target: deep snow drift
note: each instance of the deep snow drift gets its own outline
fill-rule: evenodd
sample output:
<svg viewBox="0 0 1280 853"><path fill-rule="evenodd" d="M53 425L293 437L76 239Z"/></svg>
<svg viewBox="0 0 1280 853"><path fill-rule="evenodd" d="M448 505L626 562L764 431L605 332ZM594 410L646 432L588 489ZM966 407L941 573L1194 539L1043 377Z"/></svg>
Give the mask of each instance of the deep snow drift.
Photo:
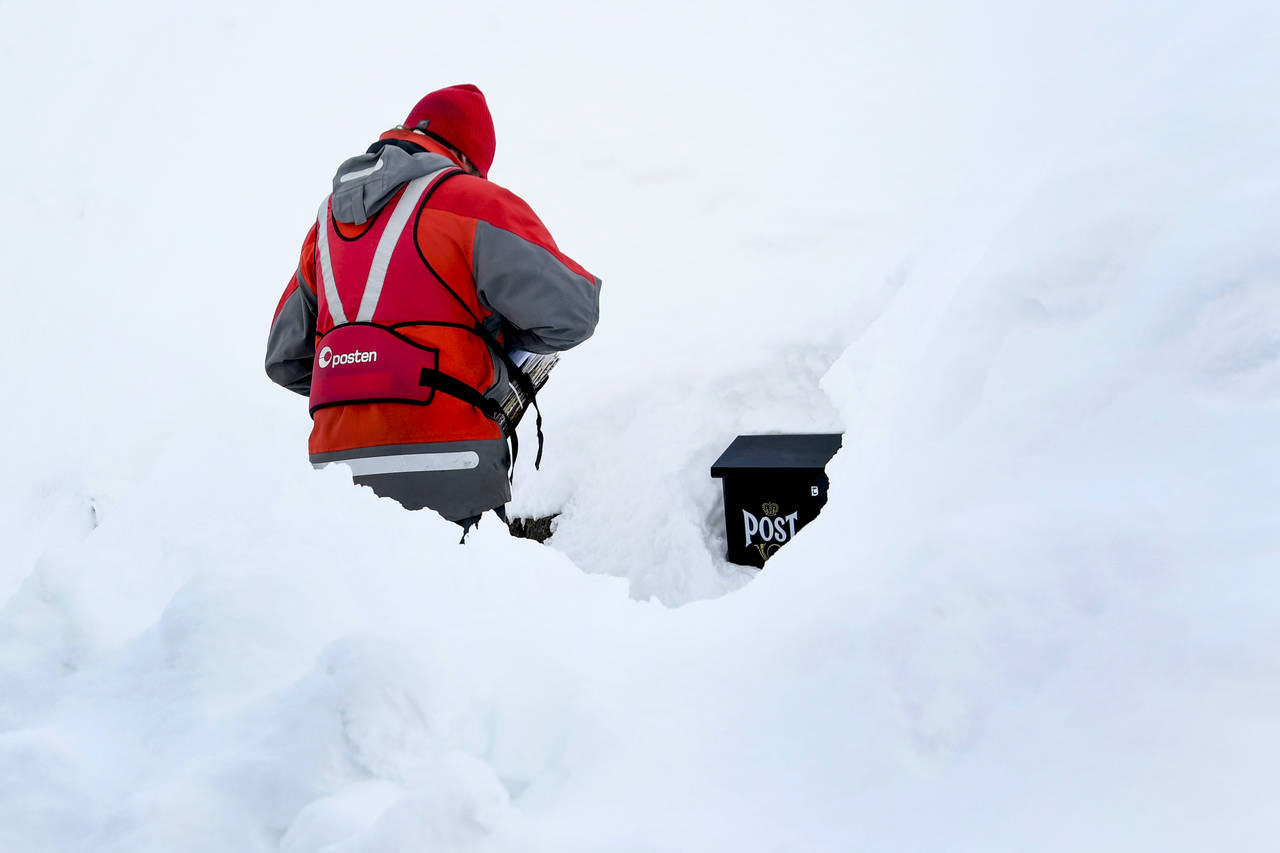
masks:
<svg viewBox="0 0 1280 853"><path fill-rule="evenodd" d="M1010 849L1261 849L1277 835L1279 531L1274 490L1280 479L1280 200L1276 15L1260 4L1173 5L1156 17L1089 4L1029 11L1021 4L907 4L894 11L819 4L521 8L395 9L398 31L423 34L421 51L363 39L349 6L227 5L195 12L139 3L129 16L92 5L4 12L5 111L17 129L0 141L16 170L3 214L12 326L0 340L7 474L0 495L0 849L147 851ZM465 80L488 91L500 134L493 178L529 198L565 249L606 280L599 335L563 360L545 394L548 442L543 472L520 466L515 509L563 512L550 548L508 538L489 521L460 549L455 527L352 488L342 471L307 467L303 401L269 385L259 367L267 322L331 169L397 119L426 88ZM712 460L736 433L844 430L825 512L759 574L725 564Z"/></svg>

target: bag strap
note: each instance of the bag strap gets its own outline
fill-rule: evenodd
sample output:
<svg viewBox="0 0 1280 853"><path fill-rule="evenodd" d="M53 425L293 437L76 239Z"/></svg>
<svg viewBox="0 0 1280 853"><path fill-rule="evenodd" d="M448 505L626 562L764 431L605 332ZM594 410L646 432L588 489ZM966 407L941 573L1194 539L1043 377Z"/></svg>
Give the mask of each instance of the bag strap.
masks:
<svg viewBox="0 0 1280 853"><path fill-rule="evenodd" d="M488 417L496 419L501 412L499 403L485 396L465 382L433 368L423 367L420 372L419 386L431 388L461 400L479 409Z"/></svg>
<svg viewBox="0 0 1280 853"><path fill-rule="evenodd" d="M420 370L419 386L428 387L476 407L487 417L497 422L501 422L502 410L498 403L482 394L469 384L436 369L424 367ZM512 453L511 466L509 470L509 482L513 480L516 460L518 456L519 444L514 428L510 434L503 436L510 440Z"/></svg>

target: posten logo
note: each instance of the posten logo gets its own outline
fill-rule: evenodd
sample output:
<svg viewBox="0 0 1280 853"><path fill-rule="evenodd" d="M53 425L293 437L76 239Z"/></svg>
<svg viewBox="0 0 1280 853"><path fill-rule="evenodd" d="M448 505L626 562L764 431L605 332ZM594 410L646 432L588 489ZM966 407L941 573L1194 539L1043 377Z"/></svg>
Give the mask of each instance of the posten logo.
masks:
<svg viewBox="0 0 1280 853"><path fill-rule="evenodd" d="M327 346L320 351L318 358L319 367L323 369L332 366L337 366L360 363L377 362L378 352L373 350L367 351L355 350L350 352L334 354L331 348Z"/></svg>

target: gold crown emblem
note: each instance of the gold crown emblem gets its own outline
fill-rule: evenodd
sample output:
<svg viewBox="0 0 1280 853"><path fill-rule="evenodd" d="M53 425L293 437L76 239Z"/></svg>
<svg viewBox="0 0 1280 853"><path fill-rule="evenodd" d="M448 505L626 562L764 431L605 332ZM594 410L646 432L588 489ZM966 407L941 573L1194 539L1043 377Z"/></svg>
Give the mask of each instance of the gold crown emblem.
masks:
<svg viewBox="0 0 1280 853"><path fill-rule="evenodd" d="M767 516L772 517L777 516L779 509L778 504L771 502L767 502L762 505L763 513Z"/></svg>

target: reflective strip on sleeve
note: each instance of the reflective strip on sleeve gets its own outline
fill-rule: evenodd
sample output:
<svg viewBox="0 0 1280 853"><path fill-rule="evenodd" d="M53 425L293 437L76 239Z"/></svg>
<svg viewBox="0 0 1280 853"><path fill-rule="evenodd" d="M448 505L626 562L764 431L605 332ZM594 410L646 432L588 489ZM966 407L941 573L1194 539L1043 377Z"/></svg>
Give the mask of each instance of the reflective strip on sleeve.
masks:
<svg viewBox="0 0 1280 853"><path fill-rule="evenodd" d="M390 217L387 225L380 238L371 263L370 270L356 319L359 322L371 322L382 292L391 257L409 220L426 190L435 179L449 168L445 168L413 180L408 184Z"/></svg>
<svg viewBox="0 0 1280 853"><path fill-rule="evenodd" d="M368 457L313 463L317 469L336 464L349 465L354 476L434 471L448 471L473 469L479 466L479 455L474 451L428 453L395 455L376 457Z"/></svg>
<svg viewBox="0 0 1280 853"><path fill-rule="evenodd" d="M336 326L347 322L334 277L328 238L328 215L329 197L322 203L317 218L317 244L320 256L324 295L330 314Z"/></svg>

